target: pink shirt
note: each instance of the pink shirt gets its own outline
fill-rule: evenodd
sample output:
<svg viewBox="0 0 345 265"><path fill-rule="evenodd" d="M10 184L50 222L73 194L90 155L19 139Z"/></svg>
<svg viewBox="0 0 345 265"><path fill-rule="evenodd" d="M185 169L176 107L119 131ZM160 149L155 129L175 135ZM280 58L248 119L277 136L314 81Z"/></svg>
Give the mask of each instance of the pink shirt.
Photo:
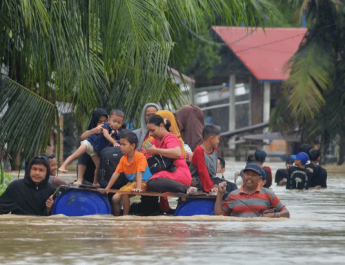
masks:
<svg viewBox="0 0 345 265"><path fill-rule="evenodd" d="M176 167L176 171L173 172L163 171L157 173L152 176L151 179L158 178L168 178L186 185L190 185L191 183L191 174L188 166L183 156L182 152L181 151L181 156L177 159L176 159L174 163ZM158 148L167 149L174 148L178 146L181 148L181 145L179 140L176 136L171 133L167 133L161 141L154 139L152 142L153 146L154 145Z"/></svg>

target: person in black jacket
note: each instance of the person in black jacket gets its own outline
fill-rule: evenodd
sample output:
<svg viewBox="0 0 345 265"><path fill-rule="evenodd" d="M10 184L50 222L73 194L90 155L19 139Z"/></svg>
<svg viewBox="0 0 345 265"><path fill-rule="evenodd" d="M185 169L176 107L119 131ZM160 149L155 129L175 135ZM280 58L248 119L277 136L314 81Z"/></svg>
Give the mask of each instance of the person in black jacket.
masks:
<svg viewBox="0 0 345 265"><path fill-rule="evenodd" d="M312 176L309 183L309 187L312 188L318 189L323 188L327 188L327 171L319 165L320 155L320 151L316 149L312 149L309 151L310 163L306 165L306 167L312 174Z"/></svg>
<svg viewBox="0 0 345 265"><path fill-rule="evenodd" d="M284 169L278 169L276 172L275 178L275 182L276 182L278 186L285 186L287 181L288 173L289 168L293 166L294 161L295 160L291 158L287 158L286 161L286 168Z"/></svg>
<svg viewBox="0 0 345 265"><path fill-rule="evenodd" d="M8 213L24 215L37 215L41 216L50 214L54 202L53 195L55 189L52 185L48 183L50 172L49 163L46 158L39 156L31 160L26 170L24 178L13 181L7 188L0 198L0 214L8 214Z"/></svg>

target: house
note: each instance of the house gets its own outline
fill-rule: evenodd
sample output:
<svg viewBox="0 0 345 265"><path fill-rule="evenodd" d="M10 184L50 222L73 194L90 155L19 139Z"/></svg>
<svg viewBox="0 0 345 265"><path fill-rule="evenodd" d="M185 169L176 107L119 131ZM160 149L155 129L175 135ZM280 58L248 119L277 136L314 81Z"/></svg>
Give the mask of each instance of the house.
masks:
<svg viewBox="0 0 345 265"><path fill-rule="evenodd" d="M263 135L268 132L267 125L273 110L282 93L282 84L289 74L284 69L289 58L291 58L297 50L307 30L306 28L256 28L213 26L212 28L218 41L223 44L222 52L223 62L216 70L216 76L211 80L200 78L195 81L201 87L196 87L194 96L196 104L200 106L207 118L211 117L214 123L221 126L223 138L229 139L228 148L236 156L239 150L245 150L245 155L250 147L256 142L262 145L263 140L270 144L265 147L269 154L274 155L284 154L289 152L286 141L298 141L297 135L291 135L285 140L283 134ZM251 133L260 134L255 137Z"/></svg>

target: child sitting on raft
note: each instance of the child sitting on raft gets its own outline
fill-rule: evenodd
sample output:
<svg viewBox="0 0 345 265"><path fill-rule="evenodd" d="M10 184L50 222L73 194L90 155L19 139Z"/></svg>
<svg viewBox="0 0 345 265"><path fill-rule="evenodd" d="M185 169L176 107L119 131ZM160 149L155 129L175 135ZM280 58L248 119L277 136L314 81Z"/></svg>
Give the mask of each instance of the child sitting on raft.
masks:
<svg viewBox="0 0 345 265"><path fill-rule="evenodd" d="M69 164L78 158L85 153L90 155L95 165L94 181L93 186L99 186L98 179L98 173L100 162L99 154L102 150L110 145L109 142L114 146L120 146L117 142L120 138L120 134L119 130L123 124L124 113L119 110L112 110L109 117L108 122L103 124L102 127L103 129L101 134L94 134L88 137L86 140L82 141L80 147L71 155L66 159L59 169L59 171L65 173L69 171L66 168ZM82 179L79 180L73 184L82 184Z"/></svg>
<svg viewBox="0 0 345 265"><path fill-rule="evenodd" d="M220 130L212 125L206 125L202 133L203 139L203 143L195 148L192 160L192 164L190 168L192 176L196 183L197 188L206 192L218 192L217 184L218 184L224 181L224 179L217 176L217 168L219 152L218 147L219 142L220 138ZM226 191L230 192L237 189L237 186L231 182L227 181Z"/></svg>
<svg viewBox="0 0 345 265"><path fill-rule="evenodd" d="M136 150L138 142L138 139L135 133L129 131L125 131L121 136L120 141L121 150L124 155L120 160L118 165L107 186L106 189L110 189L118 178L120 173L124 173L128 179L129 183L121 188L120 191L134 191L139 192L147 190L147 184L146 184L152 175L149 169L147 161L144 155ZM119 216L121 213L121 199L123 204L123 215L128 215L130 208L130 202L129 195L122 194L118 194L118 193L113 196L112 201L115 216Z"/></svg>

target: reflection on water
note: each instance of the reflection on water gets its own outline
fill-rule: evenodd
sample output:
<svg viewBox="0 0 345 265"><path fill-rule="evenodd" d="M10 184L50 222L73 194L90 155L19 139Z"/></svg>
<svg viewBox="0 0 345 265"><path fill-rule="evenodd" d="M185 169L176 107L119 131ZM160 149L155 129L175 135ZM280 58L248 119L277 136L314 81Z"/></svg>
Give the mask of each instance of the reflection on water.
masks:
<svg viewBox="0 0 345 265"><path fill-rule="evenodd" d="M73 218L62 216L40 217L14 216L8 215L0 216L0 264L112 264L116 263L129 264L231 264L344 264L345 230L344 221L345 209L345 186L344 173L329 173L328 189L303 192L286 191L284 187L273 186L273 189L292 214L290 219L247 218L249 219L209 216L185 217L132 217L93 216ZM231 172L239 169L242 165L237 164L228 168ZM273 171L283 164L273 164Z"/></svg>

